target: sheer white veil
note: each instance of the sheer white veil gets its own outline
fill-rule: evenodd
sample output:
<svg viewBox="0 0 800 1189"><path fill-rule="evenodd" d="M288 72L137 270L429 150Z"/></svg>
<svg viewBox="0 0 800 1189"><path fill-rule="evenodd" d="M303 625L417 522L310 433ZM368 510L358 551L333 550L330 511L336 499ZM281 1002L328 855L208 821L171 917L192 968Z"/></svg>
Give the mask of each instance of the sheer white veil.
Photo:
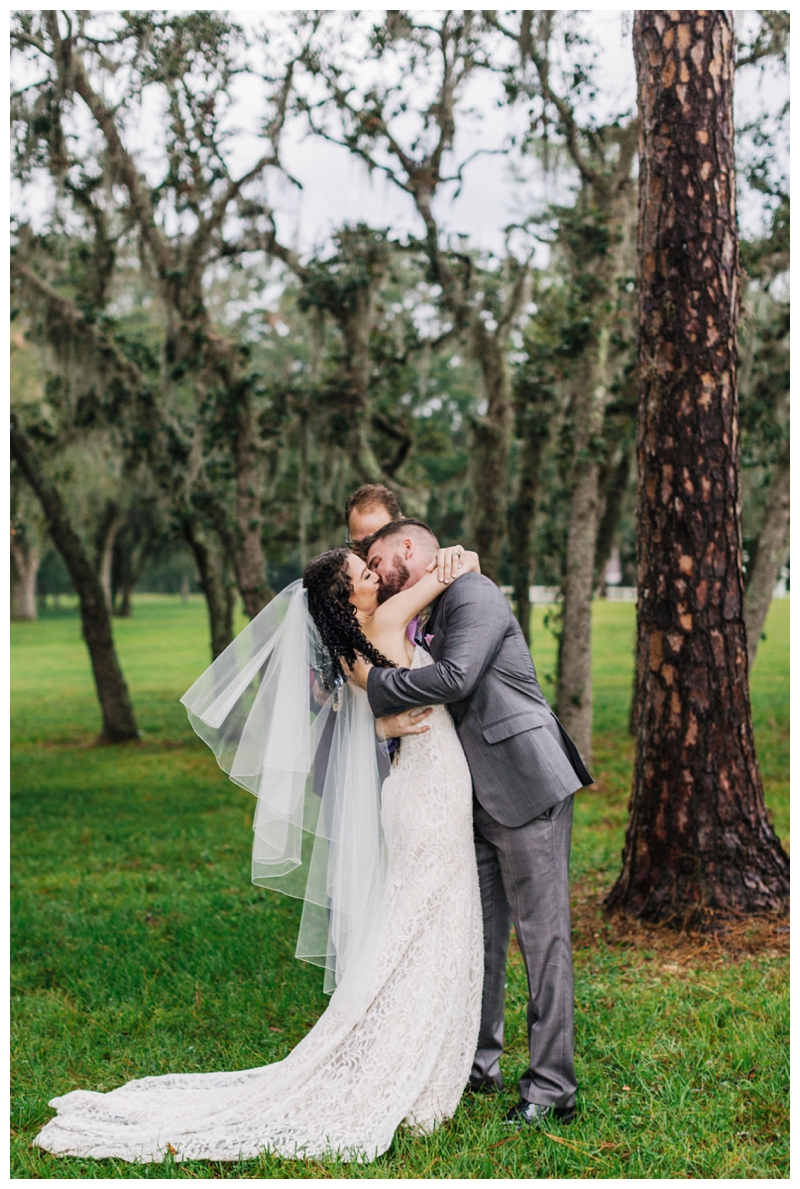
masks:
<svg viewBox="0 0 800 1189"><path fill-rule="evenodd" d="M306 592L299 579L279 593L245 628L181 698L194 730L212 749L222 770L256 796L252 866L252 882L305 900L295 956L325 968L325 991L333 991L358 953L377 912L383 890L386 860L380 817L380 788L374 720L365 693L346 682L333 699L322 688L318 676L330 663L308 609Z"/></svg>

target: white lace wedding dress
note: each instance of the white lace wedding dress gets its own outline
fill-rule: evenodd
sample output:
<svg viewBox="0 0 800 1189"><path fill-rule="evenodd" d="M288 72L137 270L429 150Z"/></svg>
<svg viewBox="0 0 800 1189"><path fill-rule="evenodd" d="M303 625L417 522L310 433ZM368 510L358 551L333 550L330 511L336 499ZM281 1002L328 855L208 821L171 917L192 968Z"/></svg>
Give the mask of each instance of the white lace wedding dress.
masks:
<svg viewBox="0 0 800 1189"><path fill-rule="evenodd" d="M33 1141L50 1153L141 1161L159 1160L170 1150L177 1159L237 1160L270 1151L285 1157L316 1157L335 1153L347 1160L372 1160L388 1149L397 1126L403 1121L424 1134L454 1113L469 1076L478 1036L483 967L482 917L473 840L471 779L464 755L447 709L434 707L428 733L405 738L382 793L382 821L390 855L386 891L368 952L344 977L319 1021L283 1061L251 1070L145 1077L107 1093L76 1090L50 1102L58 1112ZM418 647L412 668L432 662L430 656Z"/></svg>

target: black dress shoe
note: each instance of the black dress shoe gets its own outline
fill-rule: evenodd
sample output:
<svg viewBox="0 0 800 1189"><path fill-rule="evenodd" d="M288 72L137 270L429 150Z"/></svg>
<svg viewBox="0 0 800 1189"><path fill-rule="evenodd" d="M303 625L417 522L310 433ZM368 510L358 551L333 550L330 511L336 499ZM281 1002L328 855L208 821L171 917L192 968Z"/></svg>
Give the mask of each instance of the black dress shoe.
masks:
<svg viewBox="0 0 800 1189"><path fill-rule="evenodd" d="M547 1126L552 1119L563 1125L571 1123L576 1117L576 1106L562 1107L546 1106L521 1100L503 1117L503 1123L516 1126L521 1128L525 1124L533 1123L542 1126Z"/></svg>
<svg viewBox="0 0 800 1189"><path fill-rule="evenodd" d="M488 1077L483 1077L478 1079L471 1078L466 1088L467 1092L478 1093L497 1093L503 1091L503 1084L502 1079L496 1079Z"/></svg>

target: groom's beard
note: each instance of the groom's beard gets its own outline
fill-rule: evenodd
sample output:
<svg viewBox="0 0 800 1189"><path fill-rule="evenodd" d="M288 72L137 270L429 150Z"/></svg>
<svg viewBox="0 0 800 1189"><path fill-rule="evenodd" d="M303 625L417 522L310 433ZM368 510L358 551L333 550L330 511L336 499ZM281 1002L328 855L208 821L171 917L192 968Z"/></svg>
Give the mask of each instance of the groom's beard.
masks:
<svg viewBox="0 0 800 1189"><path fill-rule="evenodd" d="M410 577L410 571L399 558L395 558L392 569L386 574L381 576L381 581L378 591L378 601L380 605L404 588Z"/></svg>

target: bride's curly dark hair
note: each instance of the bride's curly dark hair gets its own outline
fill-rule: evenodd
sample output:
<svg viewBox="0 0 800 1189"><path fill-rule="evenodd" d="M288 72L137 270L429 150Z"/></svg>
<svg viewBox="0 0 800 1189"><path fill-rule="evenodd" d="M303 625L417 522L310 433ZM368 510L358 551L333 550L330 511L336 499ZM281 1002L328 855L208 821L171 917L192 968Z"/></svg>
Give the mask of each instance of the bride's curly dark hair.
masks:
<svg viewBox="0 0 800 1189"><path fill-rule="evenodd" d="M377 667L396 667L394 663L380 653L365 636L358 622L355 608L349 599L353 589L347 562L352 551L344 547L324 552L309 563L303 575L303 585L308 593L308 608L330 661L321 674L322 682L329 691L347 679L341 663L342 658L350 665L355 665L357 652Z"/></svg>

